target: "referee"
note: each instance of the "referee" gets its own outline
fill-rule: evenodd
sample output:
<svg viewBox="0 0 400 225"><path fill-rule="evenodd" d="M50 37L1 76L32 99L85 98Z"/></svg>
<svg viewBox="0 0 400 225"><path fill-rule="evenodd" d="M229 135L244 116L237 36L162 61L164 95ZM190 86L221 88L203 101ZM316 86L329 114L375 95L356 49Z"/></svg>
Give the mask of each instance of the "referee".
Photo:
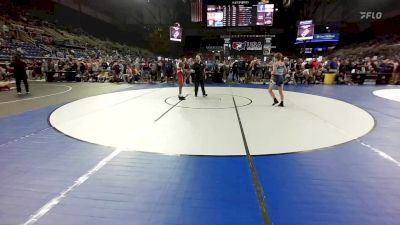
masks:
<svg viewBox="0 0 400 225"><path fill-rule="evenodd" d="M194 75L195 91L195 98L196 96L197 98L199 85L201 86L203 97L206 97L207 95L205 91L204 84L205 73L204 75L205 67L205 65L201 62L201 58L200 55L197 55L195 59L195 63L193 64L192 68L194 71L195 77Z"/></svg>

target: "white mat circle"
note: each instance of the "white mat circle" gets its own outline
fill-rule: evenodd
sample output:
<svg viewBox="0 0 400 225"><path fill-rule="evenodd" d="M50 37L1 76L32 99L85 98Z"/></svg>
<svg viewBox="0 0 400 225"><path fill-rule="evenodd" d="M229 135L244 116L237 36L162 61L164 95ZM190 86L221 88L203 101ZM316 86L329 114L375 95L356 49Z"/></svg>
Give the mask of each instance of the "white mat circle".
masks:
<svg viewBox="0 0 400 225"><path fill-rule="evenodd" d="M164 102L168 97L176 95L177 88L146 89L120 92L86 98L65 105L54 111L50 117L50 123L59 131L74 138L92 143L119 148L126 150L152 152L166 154L205 155L246 155L236 113L235 108L211 109L220 103L222 107L233 107L232 95L236 96L235 101L245 104L249 98L253 103L242 107L238 108L245 134L251 154L256 155L288 153L305 151L329 147L353 140L368 133L374 127L374 120L367 112L353 105L330 98L294 92L286 92L286 108L281 108L270 106L272 101L265 89L234 88L222 87L207 87L208 97L188 98L169 111L172 106ZM178 98L170 98L170 104L178 103ZM154 121L167 111L169 112L156 122ZM186 87L185 91L190 94L191 89Z"/></svg>

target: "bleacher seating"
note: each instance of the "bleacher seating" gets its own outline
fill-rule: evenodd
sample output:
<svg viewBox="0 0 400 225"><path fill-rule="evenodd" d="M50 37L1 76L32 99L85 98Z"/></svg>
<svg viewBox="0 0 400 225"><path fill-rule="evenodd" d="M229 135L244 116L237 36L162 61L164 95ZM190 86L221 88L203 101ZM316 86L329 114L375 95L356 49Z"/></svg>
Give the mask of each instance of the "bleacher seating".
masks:
<svg viewBox="0 0 400 225"><path fill-rule="evenodd" d="M34 45L27 43L16 43L6 42L2 44L3 51L1 51L1 56L10 57L13 52L13 50L25 57L31 58L36 57L42 57L42 50L38 47ZM10 51L4 51L4 49L8 49Z"/></svg>
<svg viewBox="0 0 400 225"><path fill-rule="evenodd" d="M34 18L25 13L24 8L16 7L9 3L7 4L0 2L0 24L6 24L9 30L3 34L0 29L0 37L9 41L5 43L0 41L0 58L8 58L16 52L20 53L23 57L32 58L39 58L45 56L66 58L64 57L80 58L99 57L101 54L112 55L116 52L120 55L132 55L136 58L138 53L145 57L154 55L146 50L133 47L118 43L98 39L84 32L79 28L62 27L37 18Z"/></svg>

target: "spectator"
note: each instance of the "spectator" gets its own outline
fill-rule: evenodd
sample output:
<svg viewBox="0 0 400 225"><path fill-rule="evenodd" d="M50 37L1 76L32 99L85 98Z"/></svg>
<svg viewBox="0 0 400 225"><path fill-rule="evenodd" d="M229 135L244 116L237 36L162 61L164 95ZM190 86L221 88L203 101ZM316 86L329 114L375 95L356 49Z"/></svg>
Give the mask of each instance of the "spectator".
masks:
<svg viewBox="0 0 400 225"><path fill-rule="evenodd" d="M142 77L146 78L144 79L149 79L150 69L150 65L148 61L146 59L142 65Z"/></svg>
<svg viewBox="0 0 400 225"><path fill-rule="evenodd" d="M18 95L21 95L21 81L23 81L25 88L26 93L29 94L29 87L27 79L26 69L27 65L26 63L22 61L19 55L15 55L13 60L11 64L9 66L14 68L14 75L16 80L17 92Z"/></svg>
<svg viewBox="0 0 400 225"><path fill-rule="evenodd" d="M378 71L378 76L376 82L376 84L388 84L390 79L393 72L393 64L388 60L383 60L382 63L380 63Z"/></svg>
<svg viewBox="0 0 400 225"><path fill-rule="evenodd" d="M235 81L235 76L236 78L239 82L239 64L238 60L235 60L233 64L231 65L232 71L232 81Z"/></svg>
<svg viewBox="0 0 400 225"><path fill-rule="evenodd" d="M11 90L10 83L7 81L0 81L0 92L2 90L6 90L10 91Z"/></svg>
<svg viewBox="0 0 400 225"><path fill-rule="evenodd" d="M304 60L300 59L295 63L295 82L301 84L303 84L305 79L305 74L303 73L304 69L303 65L303 61Z"/></svg>
<svg viewBox="0 0 400 225"><path fill-rule="evenodd" d="M352 65L350 61L348 60L346 60L344 64L344 80L345 84L349 84L347 85L353 84L352 77Z"/></svg>
<svg viewBox="0 0 400 225"><path fill-rule="evenodd" d="M123 80L128 83L130 83L133 77L132 68L129 66L127 66L126 69L126 73L121 76L123 76Z"/></svg>
<svg viewBox="0 0 400 225"><path fill-rule="evenodd" d="M139 81L140 80L140 76L139 71L134 64L132 67L132 73L133 83L135 83Z"/></svg>
<svg viewBox="0 0 400 225"><path fill-rule="evenodd" d="M110 82L114 82L118 83L122 81L121 72L121 68L118 62L114 62L113 65L113 76L111 80L110 81Z"/></svg>
<svg viewBox="0 0 400 225"><path fill-rule="evenodd" d="M157 66L158 67L156 62L154 61L153 60L150 64L150 76L151 82L156 81L158 76L157 70Z"/></svg>
<svg viewBox="0 0 400 225"><path fill-rule="evenodd" d="M310 61L305 61L304 68L304 70L303 74L305 78L305 83L308 84L313 84L314 82L314 75L312 71L312 66Z"/></svg>
<svg viewBox="0 0 400 225"><path fill-rule="evenodd" d="M1 65L0 68L0 80L7 80L7 70L5 65Z"/></svg>
<svg viewBox="0 0 400 225"><path fill-rule="evenodd" d="M36 79L38 79L38 77L41 81L42 77L42 67L40 61L38 61L34 63L33 68L33 75L35 76L32 76Z"/></svg>
<svg viewBox="0 0 400 225"><path fill-rule="evenodd" d="M399 85L400 85L400 61L397 59L394 64L393 76L394 80L394 84Z"/></svg>
<svg viewBox="0 0 400 225"><path fill-rule="evenodd" d="M231 68L229 60L225 60L224 65L224 73L223 78L224 76L224 82L226 82L228 80L230 72L231 72Z"/></svg>
<svg viewBox="0 0 400 225"><path fill-rule="evenodd" d="M164 74L165 74L166 82L168 82L168 79L172 78L174 70L173 64L171 60L167 60L165 63Z"/></svg>

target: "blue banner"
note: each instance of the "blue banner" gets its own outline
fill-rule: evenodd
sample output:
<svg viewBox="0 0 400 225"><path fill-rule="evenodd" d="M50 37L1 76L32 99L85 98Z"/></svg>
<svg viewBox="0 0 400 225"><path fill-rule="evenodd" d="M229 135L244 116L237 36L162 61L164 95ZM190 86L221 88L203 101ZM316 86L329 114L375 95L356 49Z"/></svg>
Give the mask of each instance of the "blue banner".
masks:
<svg viewBox="0 0 400 225"><path fill-rule="evenodd" d="M313 39L307 42L317 43L320 42L339 42L340 34L338 33L322 33L320 34L315 34L313 35ZM295 44L301 44L304 42L298 41L296 41Z"/></svg>

